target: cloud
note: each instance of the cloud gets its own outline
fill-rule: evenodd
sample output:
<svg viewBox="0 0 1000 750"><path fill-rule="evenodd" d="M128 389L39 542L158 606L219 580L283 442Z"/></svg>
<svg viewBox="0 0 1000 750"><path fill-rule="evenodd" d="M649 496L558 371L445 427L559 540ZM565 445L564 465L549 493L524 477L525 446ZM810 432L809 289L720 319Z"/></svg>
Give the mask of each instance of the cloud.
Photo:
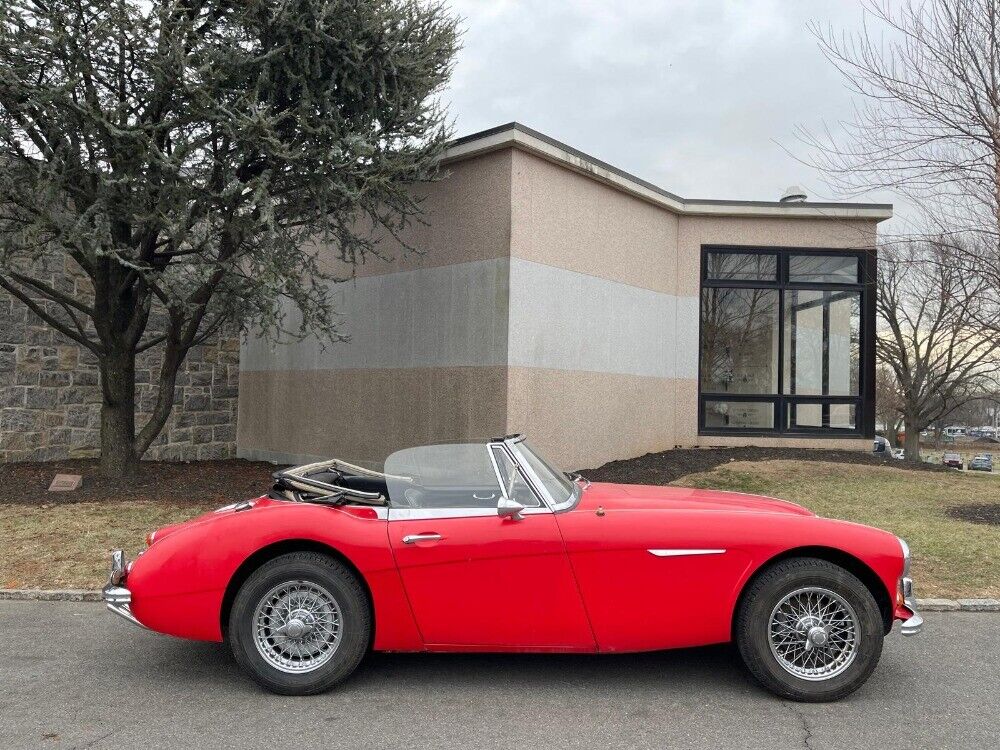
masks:
<svg viewBox="0 0 1000 750"><path fill-rule="evenodd" d="M862 16L860 6L851 0L835 2L780 2L776 0L749 0L574 2L507 0L454 0L452 6L465 20L464 44L450 89L446 93L460 136L515 119L685 197L776 200L789 184L802 184L813 198L828 197L817 175L788 155L779 144L802 151L792 135L796 125L833 127L851 116L852 98L835 69L824 59L807 27L808 22L830 23L839 28L858 28ZM871 200L893 201L885 193L866 196Z"/></svg>

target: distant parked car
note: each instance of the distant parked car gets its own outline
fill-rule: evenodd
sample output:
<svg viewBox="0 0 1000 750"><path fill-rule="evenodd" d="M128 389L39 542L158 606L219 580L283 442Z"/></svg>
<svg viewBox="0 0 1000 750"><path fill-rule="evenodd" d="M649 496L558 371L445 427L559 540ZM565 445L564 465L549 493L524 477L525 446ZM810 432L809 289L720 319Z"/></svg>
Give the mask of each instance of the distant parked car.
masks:
<svg viewBox="0 0 1000 750"><path fill-rule="evenodd" d="M968 467L970 471L981 471L992 472L993 468L992 463L992 456L988 454L981 454L974 457L970 462Z"/></svg>
<svg viewBox="0 0 1000 750"><path fill-rule="evenodd" d="M942 464L946 466L961 469L965 468L960 454L956 453L945 453L942 458Z"/></svg>
<svg viewBox="0 0 1000 750"><path fill-rule="evenodd" d="M895 459L901 460L905 459L905 452L904 448L894 448L891 455Z"/></svg>
<svg viewBox="0 0 1000 750"><path fill-rule="evenodd" d="M885 437L879 436L874 437L873 453L884 453L890 451L890 443Z"/></svg>

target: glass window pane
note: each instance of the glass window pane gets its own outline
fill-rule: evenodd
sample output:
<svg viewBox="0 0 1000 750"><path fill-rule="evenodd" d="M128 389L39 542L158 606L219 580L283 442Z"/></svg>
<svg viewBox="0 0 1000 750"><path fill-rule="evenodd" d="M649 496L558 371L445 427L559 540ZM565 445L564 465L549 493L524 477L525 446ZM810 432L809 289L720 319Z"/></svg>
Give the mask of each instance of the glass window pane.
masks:
<svg viewBox="0 0 1000 750"><path fill-rule="evenodd" d="M836 429L856 429L856 406L852 404L832 404L829 406L830 412L830 422L829 427Z"/></svg>
<svg viewBox="0 0 1000 750"><path fill-rule="evenodd" d="M506 452L498 447L493 447L493 451L505 490L510 498L526 507L540 507L540 502L526 482L520 471L516 468Z"/></svg>
<svg viewBox="0 0 1000 750"><path fill-rule="evenodd" d="M800 428L804 427L815 428L819 428L823 426L822 417L822 404L801 403L799 404L788 404L787 409L789 428Z"/></svg>
<svg viewBox="0 0 1000 750"><path fill-rule="evenodd" d="M836 256L815 254L789 256L789 283L849 283L854 284L859 282L859 259L854 256Z"/></svg>
<svg viewBox="0 0 1000 750"><path fill-rule="evenodd" d="M708 279L767 281L775 281L777 276L777 259L775 255L751 253L738 253L708 252L706 262L706 275Z"/></svg>
<svg viewBox="0 0 1000 750"><path fill-rule="evenodd" d="M708 393L772 394L777 392L778 364L778 291L763 289L729 289L710 288L702 290L701 311L701 392Z"/></svg>
<svg viewBox="0 0 1000 750"><path fill-rule="evenodd" d="M495 508L500 498L500 487L485 443L460 444L456 443L414 447L395 452L385 460L386 481L391 505L395 507L438 508Z"/></svg>
<svg viewBox="0 0 1000 750"><path fill-rule="evenodd" d="M574 483L562 471L555 468L546 460L526 441L514 442L512 448L522 464L527 464L529 468L543 484L545 489L554 501L558 503L564 502L570 498L574 491Z"/></svg>
<svg viewBox="0 0 1000 750"><path fill-rule="evenodd" d="M789 403L787 407L787 425L788 429L803 428L823 428L852 430L856 429L856 405L852 404ZM823 412L826 408L829 413L829 424L825 425L823 419Z"/></svg>
<svg viewBox="0 0 1000 750"><path fill-rule="evenodd" d="M774 425L774 404L770 402L752 402L705 400L705 427L711 429L772 429Z"/></svg>
<svg viewBox="0 0 1000 750"><path fill-rule="evenodd" d="M858 395L860 384L860 294L855 292L845 292L802 290L788 290L785 294L784 327L784 385L786 393L800 395Z"/></svg>

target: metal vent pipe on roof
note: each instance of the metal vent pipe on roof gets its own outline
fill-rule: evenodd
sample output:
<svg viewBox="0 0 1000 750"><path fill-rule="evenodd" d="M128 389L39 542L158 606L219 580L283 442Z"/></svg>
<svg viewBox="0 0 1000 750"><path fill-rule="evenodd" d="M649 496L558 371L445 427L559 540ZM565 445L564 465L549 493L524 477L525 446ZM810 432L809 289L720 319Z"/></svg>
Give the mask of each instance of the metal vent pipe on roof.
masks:
<svg viewBox="0 0 1000 750"><path fill-rule="evenodd" d="M797 185L792 185L785 190L780 199L781 203L805 202L807 199L807 195L801 187Z"/></svg>

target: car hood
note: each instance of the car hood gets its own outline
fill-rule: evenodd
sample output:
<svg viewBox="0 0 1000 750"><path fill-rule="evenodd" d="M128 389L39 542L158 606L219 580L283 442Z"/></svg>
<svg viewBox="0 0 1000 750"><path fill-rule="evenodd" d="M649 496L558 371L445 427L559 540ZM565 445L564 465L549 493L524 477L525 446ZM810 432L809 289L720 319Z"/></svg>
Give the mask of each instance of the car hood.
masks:
<svg viewBox="0 0 1000 750"><path fill-rule="evenodd" d="M779 499L742 493L674 487L599 483L590 484L583 494L577 508L590 511L601 505L606 511L623 510L695 510L789 514L813 517L815 514L799 505Z"/></svg>

